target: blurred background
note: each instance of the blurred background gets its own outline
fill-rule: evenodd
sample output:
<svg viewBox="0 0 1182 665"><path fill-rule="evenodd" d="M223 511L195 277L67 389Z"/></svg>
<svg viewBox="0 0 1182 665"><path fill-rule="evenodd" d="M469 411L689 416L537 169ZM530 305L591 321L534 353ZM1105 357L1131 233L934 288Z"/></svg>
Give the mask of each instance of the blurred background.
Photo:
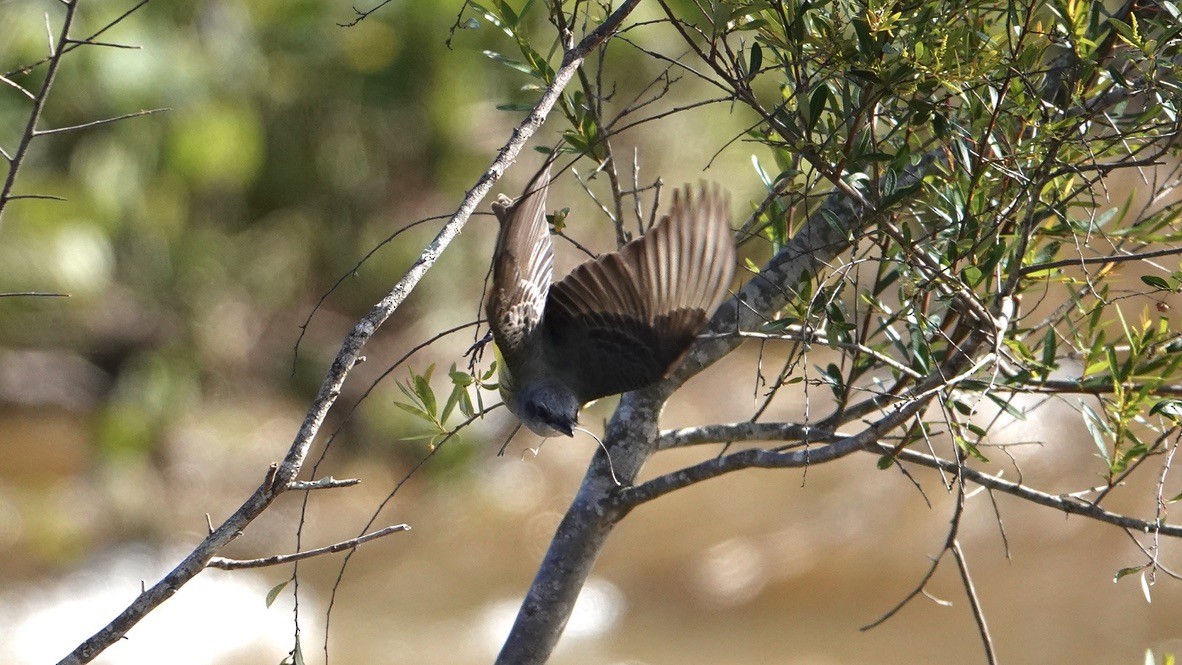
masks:
<svg viewBox="0 0 1182 665"><path fill-rule="evenodd" d="M0 298L0 663L55 662L172 566L244 500L286 450L345 332L406 270L440 225L432 221L409 229L355 270L356 263L386 238L420 219L452 212L523 114L495 108L533 103L528 77L482 54L514 47L492 26L456 31L451 47L445 45L461 2L393 2L352 28L349 3L318 0L234 0L176 3L154 0L102 36L141 49L80 48L65 58L39 126L51 129L158 107L169 111L35 140L16 190L67 199L13 201L0 222L0 291L57 291L70 298ZM880 628L859 632L911 592L943 545L953 504L938 475L916 472L929 502L897 471L881 472L868 454L807 470L735 474L682 491L636 511L617 530L569 625L554 663L983 663L980 641L950 559L921 596ZM490 663L596 444L586 437L546 443L519 433L498 457L514 426L499 410L439 449L381 513L377 526L408 522L414 529L364 546L353 556L335 598L328 643L334 663ZM1147 597L1137 575L1112 583L1115 571L1144 561L1128 534L1013 500L979 493L971 497L961 539L1003 663L1142 663L1146 652L1182 651L1182 592L1163 575ZM316 475L362 478L361 486L311 494L302 546L322 546L357 535L384 497L428 451L422 423L393 406L407 368L397 369L345 418L365 390L401 354L439 332L475 319L494 236L493 218L479 214L375 339L325 429L341 429ZM293 644L291 586L268 608L266 592L291 574L288 568L229 573L206 571L98 660L107 663L278 663ZM720 147L752 122L718 105L630 130L614 147L626 164L635 149L642 182L716 180L732 190L738 211L761 192L748 143ZM1103 468L1075 412L1064 406L999 430L1031 485L1052 493L1097 485ZM753 410L757 349L743 350L691 382L665 412L665 427L744 419ZM10 72L47 55L46 14L56 34L62 7L47 0L0 1L0 71ZM322 659L325 613L342 558L336 554L301 566L301 639L311 663ZM283 498L224 553L243 558L293 551L302 496ZM613 246L609 224L570 174L550 196L572 207L567 232L600 252ZM434 362L439 391L475 336L470 327L437 342L409 362L420 373ZM660 72L650 58L617 42L608 63L635 77L618 83L627 100ZM0 86L0 146L12 149L28 119L28 99ZM82 0L74 35L91 34L133 6L112 0ZM542 159L528 151L495 190L515 195ZM714 449L667 452L646 472L653 474L699 460ZM1151 516L1153 495L1130 493L1107 507ZM783 392L772 412L784 420L804 414L801 393ZM629 33L641 45L676 51L672 35L653 29ZM667 109L703 93L685 80L662 103ZM571 245L559 241L559 274L583 258ZM591 406L583 419L596 431L615 400ZM561 118L543 128L540 145L556 142ZM347 275L302 331L317 301ZM45 67L18 80L36 88ZM1162 562L1182 564L1168 546ZM634 21L653 17L644 2ZM602 175L587 186L605 192Z"/></svg>

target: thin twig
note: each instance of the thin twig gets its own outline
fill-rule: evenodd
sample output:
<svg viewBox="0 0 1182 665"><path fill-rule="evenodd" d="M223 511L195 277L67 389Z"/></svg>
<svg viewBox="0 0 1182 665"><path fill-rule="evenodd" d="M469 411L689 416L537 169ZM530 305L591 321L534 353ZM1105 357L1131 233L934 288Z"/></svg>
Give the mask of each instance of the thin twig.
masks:
<svg viewBox="0 0 1182 665"><path fill-rule="evenodd" d="M70 294L49 292L4 292L0 294L0 298L9 297L70 297Z"/></svg>
<svg viewBox="0 0 1182 665"><path fill-rule="evenodd" d="M1081 257L1037 264L1023 267L1020 272L1021 277L1036 272L1061 268L1100 264L1104 265L1143 260L1165 256L1173 256L1182 254L1182 248L1166 248L1158 250L1127 254L1118 254L1095 257Z"/></svg>
<svg viewBox="0 0 1182 665"><path fill-rule="evenodd" d="M387 527L362 536L323 547L284 555L275 555L268 557L244 560L214 557L208 563L208 567L226 570L232 570L263 567L284 564L346 550L352 550L362 544L399 531L406 531L412 528L406 524L400 524Z"/></svg>
<svg viewBox="0 0 1182 665"><path fill-rule="evenodd" d="M361 482L360 478L338 479L329 476L316 481L294 481L290 484L288 489L294 491L306 491L347 487L355 486Z"/></svg>
<svg viewBox="0 0 1182 665"><path fill-rule="evenodd" d="M345 23L337 23L338 27L347 28L352 27L356 25L391 2L391 0L381 0L381 2L368 10L360 10L354 5L352 9L355 15L354 19Z"/></svg>
<svg viewBox="0 0 1182 665"><path fill-rule="evenodd" d="M172 110L169 108L156 108L125 114L120 116L96 120L81 124L50 129L42 130L35 130L35 136L44 136L79 130L112 123L127 119L134 118Z"/></svg>
<svg viewBox="0 0 1182 665"><path fill-rule="evenodd" d="M28 153L29 147L36 134L36 128L58 71L63 55L67 50L59 47L55 47L51 38L49 63L46 75L33 100L32 108L29 113L27 122L17 147L10 159L9 169L4 183L0 191L0 221L12 194L17 175ZM62 45L68 39L73 20L80 0L75 0L66 5L65 13L57 42Z"/></svg>
<svg viewBox="0 0 1182 665"><path fill-rule="evenodd" d="M880 444L873 444L866 448L867 452L880 455L893 453L897 460L954 473L961 473L966 480L985 487L1021 498L1030 502L1059 510L1065 513L1079 515L1107 523L1147 533L1157 533L1172 537L1182 537L1182 525L1139 519L1106 510L1074 494L1054 495L966 467L958 466L955 462L908 449L894 451L891 447Z"/></svg>
<svg viewBox="0 0 1182 665"><path fill-rule="evenodd" d="M950 548L958 567L975 621L980 634L987 661L991 665L997 665L998 661L990 633L961 547L958 540L954 540Z"/></svg>

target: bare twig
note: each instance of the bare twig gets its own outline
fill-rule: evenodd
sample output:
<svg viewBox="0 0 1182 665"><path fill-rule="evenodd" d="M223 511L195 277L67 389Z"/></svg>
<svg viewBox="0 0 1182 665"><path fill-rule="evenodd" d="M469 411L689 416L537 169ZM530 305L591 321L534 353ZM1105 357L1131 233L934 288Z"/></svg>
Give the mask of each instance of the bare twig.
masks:
<svg viewBox="0 0 1182 665"><path fill-rule="evenodd" d="M796 468L838 459L876 443L882 435L893 430L921 411L936 394L932 389L947 385L947 375L955 372L955 363L965 362L962 357L949 362L948 367L942 368L916 387L915 396L857 434L841 438L826 446L786 452L757 449L749 449L711 459L647 481L639 485L622 489L615 495L615 502L621 509L626 510L687 486L728 473L748 468Z"/></svg>
<svg viewBox="0 0 1182 665"><path fill-rule="evenodd" d="M932 598L926 591L926 587L935 574L946 553L952 548L956 541L964 511L965 501L965 495L963 485L958 483L955 506L946 538L940 553L932 558L932 562L927 571L909 593L873 622L860 627L860 631L868 631L884 623L893 617L913 600L921 595ZM936 601L942 604L951 604L946 601Z"/></svg>
<svg viewBox="0 0 1182 665"><path fill-rule="evenodd" d="M987 661L991 665L998 665L996 653L982 609L966 562L959 541L954 540L950 548L958 567L975 621L981 637Z"/></svg>
<svg viewBox="0 0 1182 665"><path fill-rule="evenodd" d="M841 436L832 431L805 424L774 422L746 422L719 424L665 431L661 433L656 447L660 450L694 445L745 441L791 441L829 443Z"/></svg>
<svg viewBox="0 0 1182 665"><path fill-rule="evenodd" d="M28 153L28 149L37 132L36 127L39 121L63 57L68 50L62 47L69 38L69 34L80 0L75 0L66 5L65 12L56 46L51 39L48 69L39 89L34 95L26 124L17 147L9 160L9 168L3 185L0 189L0 222L11 198L17 175Z"/></svg>
<svg viewBox="0 0 1182 665"><path fill-rule="evenodd" d="M1166 256L1174 256L1182 254L1182 248L1163 248L1165 249L1126 254L1117 254L1094 257L1080 257L1030 265L1022 268L1020 274L1024 276L1037 272L1054 269L1098 264L1105 265L1121 263L1131 261L1137 261Z"/></svg>
<svg viewBox="0 0 1182 665"><path fill-rule="evenodd" d="M338 479L330 476L314 481L294 481L289 485L288 489L294 491L305 491L338 488L354 486L361 482L360 478Z"/></svg>
<svg viewBox="0 0 1182 665"><path fill-rule="evenodd" d="M352 550L364 543L377 539L395 532L410 530L410 526L406 524L400 524L383 528L365 535L324 547L307 550L285 555L274 555L269 557L244 560L231 559L220 557L214 557L208 562L208 567L226 570L231 570L264 567L289 563L314 557L346 550Z"/></svg>
<svg viewBox="0 0 1182 665"><path fill-rule="evenodd" d="M882 444L872 444L866 448L867 452L878 454L894 454L898 461L907 462L962 475L964 479L992 490L1012 495L1030 502L1059 510L1065 513L1080 515L1103 522L1146 533L1157 533L1172 537L1182 537L1182 525L1139 519L1106 510L1073 494L1054 495L964 466L958 466L955 462L908 449L896 451Z"/></svg>
<svg viewBox="0 0 1182 665"><path fill-rule="evenodd" d="M347 28L352 27L356 25L391 2L391 0L382 0L377 5L367 10L360 10L354 5L352 9L355 15L353 20L342 23L337 23L338 27Z"/></svg>
<svg viewBox="0 0 1182 665"><path fill-rule="evenodd" d="M41 292L4 292L0 294L0 298L9 297L70 297L70 295L65 293Z"/></svg>
<svg viewBox="0 0 1182 665"><path fill-rule="evenodd" d="M153 109L143 110L114 117L96 120L81 124L43 130L35 130L35 136L44 136L85 129L112 123L127 119L144 116L172 110L168 108L157 108Z"/></svg>
<svg viewBox="0 0 1182 665"><path fill-rule="evenodd" d="M418 220L408 224L397 230L375 245L348 270L339 276L332 286L323 292L304 320L299 326L300 332L293 346L292 373L295 374L301 344L307 332L312 320L327 300L346 280L355 275L360 268L383 247L391 242L403 233L426 223L443 219L449 219L450 215L437 215Z"/></svg>

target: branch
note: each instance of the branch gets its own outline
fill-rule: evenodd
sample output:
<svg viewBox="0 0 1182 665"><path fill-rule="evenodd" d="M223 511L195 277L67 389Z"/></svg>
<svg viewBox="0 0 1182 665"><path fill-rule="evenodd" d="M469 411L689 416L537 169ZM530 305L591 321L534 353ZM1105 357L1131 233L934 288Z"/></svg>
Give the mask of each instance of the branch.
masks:
<svg viewBox="0 0 1182 665"><path fill-rule="evenodd" d="M85 129L93 127L117 122L121 120L144 116L171 110L168 108L158 108L154 109L143 110L109 118L101 119L81 124L44 130L34 130L34 136L43 136Z"/></svg>
<svg viewBox="0 0 1182 665"><path fill-rule="evenodd" d="M776 422L746 422L719 424L663 431L657 442L657 449L661 450L703 444L745 441L800 441L804 443L829 443L840 437L835 432L818 427L794 423Z"/></svg>
<svg viewBox="0 0 1182 665"><path fill-rule="evenodd" d="M906 449L896 451L893 447L875 443L864 447L867 452L880 455L892 455L898 460L962 475L965 479L987 488L1009 494L1042 505L1144 533L1160 533L1167 536L1182 537L1182 524L1178 526L1138 519L1107 511L1071 495L1053 495L967 467L958 467L955 461L934 457ZM698 444L753 440L776 441L796 440L823 441L836 435L825 430L792 423L753 423L746 422L664 431L658 439L660 450ZM812 464L838 457L827 449L853 437L847 436L828 446L810 451L777 452L773 451L744 451L706 462L699 466L717 464L734 456L746 454L749 462L743 468L804 467L807 456ZM622 498L662 478L657 478L643 485L622 490ZM738 469L726 469L715 475ZM725 464L739 464L738 460Z"/></svg>
<svg viewBox="0 0 1182 665"><path fill-rule="evenodd" d="M287 489L295 491L305 491L346 487L357 485L362 481L358 478L338 479L329 476L316 481L293 481Z"/></svg>
<svg viewBox="0 0 1182 665"><path fill-rule="evenodd" d="M656 451L660 433L656 424L665 401L680 385L739 346L743 340L727 332L756 328L796 296L790 285L799 284L849 248L858 231L875 222L882 211L868 210L860 202L864 197L851 197L844 191L835 191L810 215L797 234L735 296L720 306L703 337L697 340L680 367L666 380L643 390L625 394L608 425L604 440L611 459L601 452L595 454L579 490L561 522L497 660L497 665L527 665L544 663L555 646L582 587L616 522L628 512L628 506L615 498L619 489L612 478L612 470L625 486L633 483L645 462ZM898 179L899 190L919 184L939 153L929 153L903 172Z"/></svg>
<svg viewBox="0 0 1182 665"><path fill-rule="evenodd" d="M0 294L0 298L9 297L70 297L69 294L64 293L44 292L4 292Z"/></svg>
<svg viewBox="0 0 1182 665"><path fill-rule="evenodd" d="M58 665L75 665L88 662L124 636L135 624L200 572L218 551L231 541L281 493L291 487L328 412L335 402L350 371L359 361L362 349L380 326L393 314L460 231L477 206L516 158L526 143L536 134L586 55L604 42L640 1L630 0L622 5L601 25L565 54L552 82L527 116L515 129L490 166L466 194L459 207L406 274L353 328L345 338L282 463L269 471L264 481L237 511L203 541L172 571L159 582L143 592L114 620L76 648Z"/></svg>
<svg viewBox="0 0 1182 665"><path fill-rule="evenodd" d="M943 605L951 605L948 601L937 600L926 591L926 587L935 574L946 553L956 545L958 535L964 513L966 494L963 479L958 473L955 485L956 489L956 500L954 510L945 542L939 554L933 557L929 568L912 590L890 609L877 619L869 624L862 626L859 630L865 632L885 623L921 594Z"/></svg>
<svg viewBox="0 0 1182 665"><path fill-rule="evenodd" d="M1099 375L1085 379L1049 379L1042 381L1017 384L994 384L991 389L1003 392L1057 394L1061 393L1098 395L1111 394L1117 389L1110 376ZM1122 382L1120 388L1133 392L1138 392L1148 389L1148 394L1165 396L1182 397L1182 385L1154 385L1138 382ZM976 389L987 387L983 384L979 387L972 382L967 388Z"/></svg>
<svg viewBox="0 0 1182 665"><path fill-rule="evenodd" d="M982 640L985 653L989 665L998 665L996 653L988 627L960 544L958 540L954 540L951 549L964 585L971 609Z"/></svg>
<svg viewBox="0 0 1182 665"><path fill-rule="evenodd" d="M238 560L219 557L212 558L208 563L208 567L228 570L263 567L283 564L331 553L354 549L363 543L380 538L394 532L411 530L410 526L406 524L400 524L387 527L371 533L345 541L339 542L332 545L285 555L275 555L269 557L245 560Z"/></svg>
<svg viewBox="0 0 1182 665"><path fill-rule="evenodd" d="M687 486L728 473L749 468L795 468L832 461L863 449L877 442L885 434L893 430L921 411L938 393L938 389L948 386L952 382L946 377L957 372L967 361L965 355L958 355L917 386L909 400L856 435L842 437L833 443L816 449L810 448L788 452L760 449L749 449L711 459L650 480L640 485L622 489L615 495L615 503L625 512L637 506ZM965 343L966 349L978 346L971 340Z"/></svg>
<svg viewBox="0 0 1182 665"><path fill-rule="evenodd" d="M1103 522L1146 533L1154 533L1174 537L1182 537L1182 525L1174 525L1156 521L1143 520L1108 511L1092 503L1071 495L1053 495L960 465L956 462L906 449L899 450L880 444L873 444L866 448L867 452L878 454L892 454L898 460L962 475L964 479L992 490L1003 492L1034 503L1056 509L1066 513L1080 515Z"/></svg>
<svg viewBox="0 0 1182 665"><path fill-rule="evenodd" d="M1099 264L1107 265L1130 261L1136 261L1165 256L1170 256L1182 254L1182 248L1165 248L1165 249L1136 253L1094 257L1081 257L1031 265L1021 268L1020 276L1026 276L1032 273L1059 268L1072 267Z"/></svg>
<svg viewBox="0 0 1182 665"><path fill-rule="evenodd" d="M80 0L66 3L65 13L56 46L51 44L51 53L48 60L48 69L40 87L33 97L31 110L17 148L9 160L9 166L5 181L0 191L0 221L11 197L17 174L28 152L28 148L36 134L36 126L39 121L62 59L68 49L64 48Z"/></svg>

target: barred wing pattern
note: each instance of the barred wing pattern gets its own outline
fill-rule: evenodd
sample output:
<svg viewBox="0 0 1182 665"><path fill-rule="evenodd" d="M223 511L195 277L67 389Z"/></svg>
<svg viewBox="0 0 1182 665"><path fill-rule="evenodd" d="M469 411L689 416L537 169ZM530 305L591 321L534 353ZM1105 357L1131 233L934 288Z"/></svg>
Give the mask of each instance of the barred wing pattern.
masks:
<svg viewBox="0 0 1182 665"><path fill-rule="evenodd" d="M643 387L663 378L679 362L726 293L733 276L736 253L729 217L729 198L716 188L703 187L696 199L689 187L675 193L671 212L645 235L624 245L620 250L582 264L550 289L545 309L544 327L548 367L584 402Z"/></svg>
<svg viewBox="0 0 1182 665"><path fill-rule="evenodd" d="M545 218L546 198L550 180L550 162L530 183L521 197L511 204L504 197L492 206L501 226L493 266L493 287L486 309L490 327L499 350L509 363L514 363L527 349L530 336L541 323L552 279L553 254L548 225Z"/></svg>

